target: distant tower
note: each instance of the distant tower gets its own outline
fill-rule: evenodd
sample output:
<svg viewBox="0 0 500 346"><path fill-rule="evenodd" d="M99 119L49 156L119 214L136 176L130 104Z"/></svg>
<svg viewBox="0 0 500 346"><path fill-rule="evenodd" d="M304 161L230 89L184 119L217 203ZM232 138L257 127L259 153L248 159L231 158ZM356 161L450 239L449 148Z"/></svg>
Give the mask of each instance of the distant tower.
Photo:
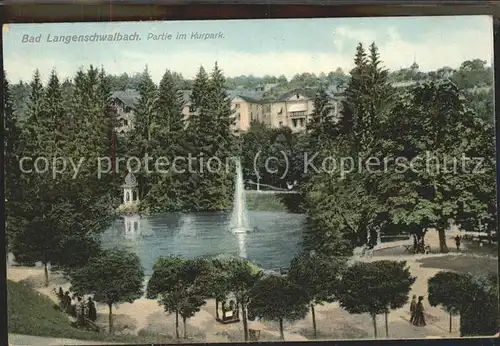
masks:
<svg viewBox="0 0 500 346"><path fill-rule="evenodd" d="M419 65L416 62L416 57L414 54L414 61L410 68L411 68L411 69L413 73L417 73L419 69Z"/></svg>
<svg viewBox="0 0 500 346"><path fill-rule="evenodd" d="M138 204L139 200L137 186L138 186L137 181L133 173L129 172L126 177L125 180L124 184L122 185L123 191L123 204L126 206L130 206L136 204Z"/></svg>

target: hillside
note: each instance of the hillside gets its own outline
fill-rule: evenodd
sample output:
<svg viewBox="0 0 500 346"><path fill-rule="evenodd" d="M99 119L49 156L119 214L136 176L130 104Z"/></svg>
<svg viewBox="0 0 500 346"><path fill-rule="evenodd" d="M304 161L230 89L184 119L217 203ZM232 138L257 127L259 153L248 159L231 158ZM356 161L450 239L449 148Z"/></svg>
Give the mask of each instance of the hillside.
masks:
<svg viewBox="0 0 500 346"><path fill-rule="evenodd" d="M8 321L9 333L33 335L43 336L76 338L85 340L98 338L99 334L79 330L71 326L69 318L63 313L54 309L52 300L45 296L20 283L7 280L8 310Z"/></svg>
<svg viewBox="0 0 500 346"><path fill-rule="evenodd" d="M53 338L62 338L84 340L89 340L125 343L152 343L167 342L172 343L172 340L156 336L146 336L142 337L132 336L119 336L111 337L105 332L98 333L76 329L70 325L70 320L65 314L55 309L53 301L46 296L20 283L7 280L7 292L8 328L9 334L16 334L38 336L45 336Z"/></svg>

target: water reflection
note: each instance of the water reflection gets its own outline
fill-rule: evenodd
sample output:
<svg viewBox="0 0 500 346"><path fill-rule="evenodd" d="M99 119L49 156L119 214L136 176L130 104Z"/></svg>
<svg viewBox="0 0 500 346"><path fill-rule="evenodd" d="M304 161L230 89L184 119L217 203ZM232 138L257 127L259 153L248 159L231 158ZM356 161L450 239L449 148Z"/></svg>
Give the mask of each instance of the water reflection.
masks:
<svg viewBox="0 0 500 346"><path fill-rule="evenodd" d="M247 258L246 247L246 233L238 233L236 234L235 234L238 240L239 250L239 256L243 258Z"/></svg>
<svg viewBox="0 0 500 346"><path fill-rule="evenodd" d="M273 268L287 265L299 250L299 244L302 239L302 231L305 218L304 215L281 212L248 212L249 220L254 227L255 232L232 234L230 225L231 213L167 213L144 217L139 220L139 228L137 232L127 231L125 219L118 220L108 231L103 234L102 241L104 247L125 246L137 253L148 276L158 256L179 256L187 258L200 257L212 257L222 254L244 257L264 268ZM138 220L132 218L127 220L132 223Z"/></svg>

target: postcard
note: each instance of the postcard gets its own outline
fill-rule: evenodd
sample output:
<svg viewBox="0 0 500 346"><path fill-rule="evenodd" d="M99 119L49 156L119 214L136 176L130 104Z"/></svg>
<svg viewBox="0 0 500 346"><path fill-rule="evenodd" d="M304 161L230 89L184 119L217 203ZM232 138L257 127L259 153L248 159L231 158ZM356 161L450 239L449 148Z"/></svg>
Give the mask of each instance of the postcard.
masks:
<svg viewBox="0 0 500 346"><path fill-rule="evenodd" d="M3 26L5 113L5 186L9 339L12 344L58 344L82 341L161 344L260 341L445 338L495 335L498 331L498 254L493 81L493 20L487 16L442 17L118 22L106 23L9 24Z"/></svg>

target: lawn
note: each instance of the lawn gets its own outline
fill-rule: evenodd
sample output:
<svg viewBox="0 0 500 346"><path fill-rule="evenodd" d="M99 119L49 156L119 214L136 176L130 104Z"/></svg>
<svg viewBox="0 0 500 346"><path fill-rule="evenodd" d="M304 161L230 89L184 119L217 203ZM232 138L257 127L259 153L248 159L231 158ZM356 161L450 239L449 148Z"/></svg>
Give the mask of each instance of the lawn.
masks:
<svg viewBox="0 0 500 346"><path fill-rule="evenodd" d="M484 256L473 256L463 255L459 256L453 255L447 255L449 256L425 258L418 261L418 262L422 263L422 267L442 269L466 273L469 273L475 276L482 275L486 275L489 273L497 273L498 269L498 261L496 258Z"/></svg>
<svg viewBox="0 0 500 346"><path fill-rule="evenodd" d="M8 304L8 332L14 334L19 334L73 339L131 343L175 343L175 341L164 337L154 336L137 337L131 336L111 336L104 332L97 333L78 329L71 326L68 317L62 312L55 309L53 301L47 297L22 284L8 280L7 284Z"/></svg>

